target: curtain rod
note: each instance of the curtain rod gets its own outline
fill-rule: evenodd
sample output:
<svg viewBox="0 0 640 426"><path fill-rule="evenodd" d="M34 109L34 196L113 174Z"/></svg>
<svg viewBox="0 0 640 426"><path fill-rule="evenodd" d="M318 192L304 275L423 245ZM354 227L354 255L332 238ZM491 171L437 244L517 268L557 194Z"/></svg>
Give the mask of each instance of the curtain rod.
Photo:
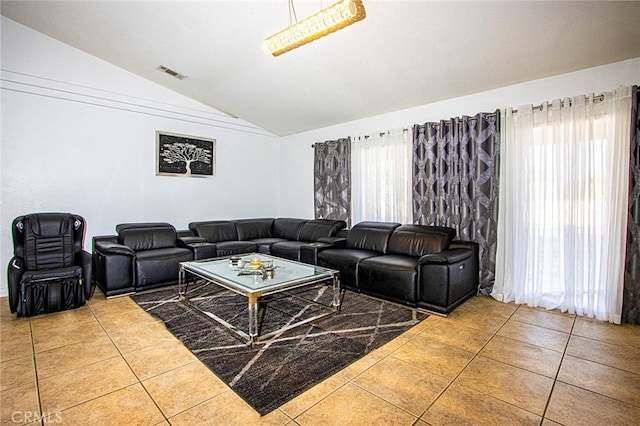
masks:
<svg viewBox="0 0 640 426"><path fill-rule="evenodd" d="M383 132L381 131L379 134L380 137L384 136L384 135L389 133L389 131ZM401 129L403 132L407 132L411 129L407 127L405 127ZM317 143L323 143L321 142L317 142L313 144L311 146L313 149ZM370 136L366 135L363 137L367 138Z"/></svg>
<svg viewBox="0 0 640 426"><path fill-rule="evenodd" d="M604 94L599 94L601 95L594 96L593 99L594 102L600 102L604 100ZM532 109L535 110L541 111L544 107L544 103L541 103L541 104L533 106ZM568 105L565 105L565 101L563 99L561 102L561 106L563 107L572 105L572 102L571 97L568 101ZM518 109L517 108L513 109L512 108L512 113L517 113Z"/></svg>
<svg viewBox="0 0 640 426"><path fill-rule="evenodd" d="M599 102L604 100L604 93L593 97L593 101L595 102ZM542 110L544 105L545 104L540 104L538 105L532 107L534 108L531 109L538 110ZM639 95L640 93L640 86L639 84L636 90ZM518 109L517 108L513 109L512 108L512 113L517 113ZM561 104L564 108L565 102L561 100ZM406 126L403 130L405 132L409 130ZM384 135L386 133L384 132L380 132L380 136ZM569 105L567 106L571 106L571 99L569 99ZM488 116L493 115L495 115L495 113L489 113ZM315 149L315 144L312 144L311 147Z"/></svg>

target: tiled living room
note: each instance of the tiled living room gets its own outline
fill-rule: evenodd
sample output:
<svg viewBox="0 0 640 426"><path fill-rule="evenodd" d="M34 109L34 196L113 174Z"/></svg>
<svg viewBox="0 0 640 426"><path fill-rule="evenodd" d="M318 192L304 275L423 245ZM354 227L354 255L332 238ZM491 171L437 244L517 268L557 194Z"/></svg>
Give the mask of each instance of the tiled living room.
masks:
<svg viewBox="0 0 640 426"><path fill-rule="evenodd" d="M640 423L640 177L637 121L640 74L640 8L637 1L481 2L346 0L295 1L89 2L0 0L1 105L0 128L0 263L9 269L0 281L0 424L5 425L371 425L631 425ZM330 286L317 285L319 298L334 298L330 315L252 345L226 325L196 313L197 298L182 299L177 262L224 261L226 272L247 272L255 282L281 278L282 264L238 267L238 256L258 251L342 274L340 310ZM21 246L23 215L66 211L83 217L74 234L73 269L93 276L73 277L75 295L49 290L48 302L72 304L60 312L47 312L34 296L48 285L28 277L48 274L22 261L34 253ZM330 6L350 5L358 20L332 32L281 48L274 33ZM239 305L220 292L210 298L242 320L257 306L260 327L289 325L289 312L264 313L290 300L249 292ZM541 125L560 111L592 122L586 150L573 139L566 150L553 149L564 141L556 127L544 128L556 138L546 145ZM357 227L391 228L382 246ZM531 165L548 167L551 178L528 177ZM521 132L530 116L534 133L528 146ZM247 237L257 222L270 223L270 231ZM192 144L198 158L180 157L183 143ZM314 224L292 237L288 225ZM617 257L604 252L603 245L618 247ZM277 238L277 220L289 223ZM338 227L320 233L317 225Z"/></svg>
<svg viewBox="0 0 640 426"><path fill-rule="evenodd" d="M107 300L99 292L83 308L44 316L18 319L8 312L6 300L2 304L2 424L27 423L43 412L46 424L276 424L325 425L342 424L602 424L613 417L619 425L635 424L640 417L640 327L628 324L614 325L570 315L503 303L482 296L472 298L446 318L433 315L405 333L267 415L261 417L201 363L158 320L141 310L128 296Z"/></svg>

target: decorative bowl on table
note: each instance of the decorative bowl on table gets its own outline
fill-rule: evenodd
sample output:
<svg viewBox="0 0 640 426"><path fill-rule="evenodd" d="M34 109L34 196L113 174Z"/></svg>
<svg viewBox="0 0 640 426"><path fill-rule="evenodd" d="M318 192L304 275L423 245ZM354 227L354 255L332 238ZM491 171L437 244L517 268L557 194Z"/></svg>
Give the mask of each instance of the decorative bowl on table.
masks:
<svg viewBox="0 0 640 426"><path fill-rule="evenodd" d="M229 258L229 263L232 268L242 268L244 265L244 261L238 256L233 256Z"/></svg>

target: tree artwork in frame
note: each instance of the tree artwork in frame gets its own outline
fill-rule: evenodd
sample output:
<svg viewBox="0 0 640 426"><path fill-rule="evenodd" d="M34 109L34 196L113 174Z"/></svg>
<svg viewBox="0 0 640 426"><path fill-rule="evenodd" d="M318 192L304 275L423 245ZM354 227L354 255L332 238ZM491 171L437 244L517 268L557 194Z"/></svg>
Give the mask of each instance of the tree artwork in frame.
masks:
<svg viewBox="0 0 640 426"><path fill-rule="evenodd" d="M156 175L165 176L206 177L211 178L215 176L216 144L216 140L192 136L156 131Z"/></svg>

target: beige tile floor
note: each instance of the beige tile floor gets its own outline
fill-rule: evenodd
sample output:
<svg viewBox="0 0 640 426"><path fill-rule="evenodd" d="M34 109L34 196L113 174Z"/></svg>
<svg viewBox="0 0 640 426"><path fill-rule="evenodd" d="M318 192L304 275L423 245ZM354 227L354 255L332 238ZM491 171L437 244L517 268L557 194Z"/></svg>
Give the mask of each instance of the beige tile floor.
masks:
<svg viewBox="0 0 640 426"><path fill-rule="evenodd" d="M446 318L433 315L414 328L266 416L261 417L203 365L155 319L144 312L126 296L108 300L99 291L87 305L77 310L20 319L9 313L7 298L0 300L1 424L156 425L252 425L256 424L293 425L456 425L460 424L640 425L640 327L631 325L616 326L566 314L501 303L487 297L474 297Z"/></svg>

